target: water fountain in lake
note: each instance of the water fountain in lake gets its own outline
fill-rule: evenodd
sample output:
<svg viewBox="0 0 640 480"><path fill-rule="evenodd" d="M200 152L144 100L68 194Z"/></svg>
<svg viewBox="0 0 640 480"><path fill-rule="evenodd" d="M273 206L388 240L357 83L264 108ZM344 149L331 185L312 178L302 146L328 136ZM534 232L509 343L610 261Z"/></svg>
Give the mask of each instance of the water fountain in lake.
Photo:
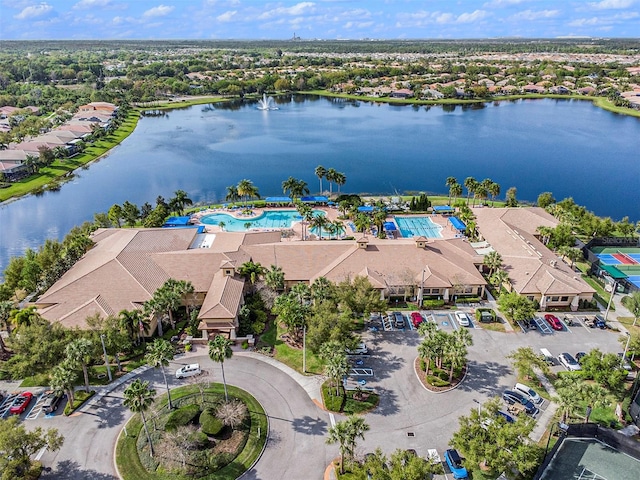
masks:
<svg viewBox="0 0 640 480"><path fill-rule="evenodd" d="M263 94L263 98L258 101L258 107L256 107L260 110L276 110L279 108L277 107L276 107L274 102L273 97L267 97L266 94Z"/></svg>

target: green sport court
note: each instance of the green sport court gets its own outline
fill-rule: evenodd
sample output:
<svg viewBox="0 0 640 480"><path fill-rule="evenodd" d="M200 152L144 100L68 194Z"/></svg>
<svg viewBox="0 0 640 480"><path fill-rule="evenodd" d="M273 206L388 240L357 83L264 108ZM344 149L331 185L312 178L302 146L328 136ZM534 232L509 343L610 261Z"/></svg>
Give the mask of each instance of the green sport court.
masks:
<svg viewBox="0 0 640 480"><path fill-rule="evenodd" d="M577 438L570 437L565 439L540 478L542 480L637 480L640 476L640 461L595 439Z"/></svg>
<svg viewBox="0 0 640 480"><path fill-rule="evenodd" d="M600 262L599 267L603 270L615 280L626 280L640 289L640 248L626 247L596 247L591 249Z"/></svg>

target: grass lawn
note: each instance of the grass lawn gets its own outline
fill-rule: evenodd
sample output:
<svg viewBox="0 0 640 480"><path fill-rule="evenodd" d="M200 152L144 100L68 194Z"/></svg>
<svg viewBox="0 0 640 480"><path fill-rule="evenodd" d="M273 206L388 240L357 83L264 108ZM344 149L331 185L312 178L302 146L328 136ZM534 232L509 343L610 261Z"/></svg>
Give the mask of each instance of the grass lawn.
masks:
<svg viewBox="0 0 640 480"><path fill-rule="evenodd" d="M303 359L303 353L301 349L294 348L286 344L280 337L286 332L282 327L278 326L277 329L277 336L275 340L275 358L285 364L299 372L302 373ZM306 373L321 374L324 368L324 362L307 348L306 355Z"/></svg>
<svg viewBox="0 0 640 480"><path fill-rule="evenodd" d="M475 320L474 323L475 326L483 329L500 332L506 332L506 330L503 322L499 321L488 323Z"/></svg>
<svg viewBox="0 0 640 480"><path fill-rule="evenodd" d="M83 390L79 390L74 393L74 401L72 406L68 401L64 409L64 414L69 415L79 408L79 407L96 393L93 391L87 392Z"/></svg>
<svg viewBox="0 0 640 480"><path fill-rule="evenodd" d="M633 326L634 321L634 317L619 317L618 316L617 321L624 325L630 333L640 335L640 322L637 322L636 326Z"/></svg>
<svg viewBox="0 0 640 480"><path fill-rule="evenodd" d="M610 297L610 293L605 291L603 287L593 278L587 275L582 275L582 279L586 281L589 285L593 287L596 291L594 295L594 299L604 307L606 307L609 301ZM615 311L615 306L612 301L610 308L611 311Z"/></svg>
<svg viewBox="0 0 640 480"><path fill-rule="evenodd" d="M207 476L199 478L229 480L236 479L252 466L259 456L264 446L268 432L268 423L266 415L260 404L248 393L236 387L228 385L229 395L241 399L247 406L251 420L250 430L244 448L234 460L221 469ZM141 417L136 413L126 425L126 434L121 434L116 445L116 463L122 478L126 480L151 480L184 478L174 473L164 472L148 472L140 461L137 448L137 440L139 435L144 435ZM173 401L190 396L199 397L200 392L197 386L184 386L171 391ZM222 395L224 391L222 384L212 384L211 388L207 389L204 393ZM165 405L167 401L166 395L162 395L157 401L159 405Z"/></svg>
<svg viewBox="0 0 640 480"><path fill-rule="evenodd" d="M379 395L368 392L363 392L368 394L367 398L362 400L355 400L354 395L358 392L350 391L345 391L341 386L339 389L339 395L335 395L336 391L335 386L331 386L330 380L327 380L322 386L322 390L323 402L326 408L331 411L347 414L356 414L365 413L375 408L379 402Z"/></svg>

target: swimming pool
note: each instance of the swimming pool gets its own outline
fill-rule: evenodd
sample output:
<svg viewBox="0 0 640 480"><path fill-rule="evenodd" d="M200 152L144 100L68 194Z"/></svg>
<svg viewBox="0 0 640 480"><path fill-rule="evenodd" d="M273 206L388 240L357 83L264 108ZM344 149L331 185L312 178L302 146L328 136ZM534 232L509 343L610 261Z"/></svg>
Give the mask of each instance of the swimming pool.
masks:
<svg viewBox="0 0 640 480"><path fill-rule="evenodd" d="M394 219L401 233L402 237L408 238L416 236L423 236L427 238L441 238L442 236L440 232L442 228L441 226L433 222L429 217L423 216L413 216L407 217L395 216Z"/></svg>
<svg viewBox="0 0 640 480"><path fill-rule="evenodd" d="M231 215L223 213L217 213L206 215L200 219L201 223L208 225L218 225L224 221L224 231L237 232L253 229L276 229L291 228L293 222L300 221L301 217L296 210L275 210L273 211L265 211L257 217L237 218ZM314 216L325 215L324 211L318 210L313 211Z"/></svg>

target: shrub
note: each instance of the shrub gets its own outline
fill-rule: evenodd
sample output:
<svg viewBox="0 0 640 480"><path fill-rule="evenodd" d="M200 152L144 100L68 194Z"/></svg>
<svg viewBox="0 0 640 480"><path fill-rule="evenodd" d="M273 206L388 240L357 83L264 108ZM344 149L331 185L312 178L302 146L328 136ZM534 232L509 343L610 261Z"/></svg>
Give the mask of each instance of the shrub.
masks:
<svg viewBox="0 0 640 480"><path fill-rule="evenodd" d="M187 405L176 410L172 412L169 416L165 425L165 430L173 430L179 426L187 425L193 423L195 419L200 413L200 409L198 405Z"/></svg>
<svg viewBox="0 0 640 480"><path fill-rule="evenodd" d="M441 380L441 379L437 377L432 375L428 375L426 378L427 383L428 383L433 386L438 387L443 387L448 386L451 384L449 382L445 380Z"/></svg>
<svg viewBox="0 0 640 480"><path fill-rule="evenodd" d="M246 340L244 340L241 345L241 348L246 350L247 348L248 350L249 344L247 340Z"/></svg>
<svg viewBox="0 0 640 480"><path fill-rule="evenodd" d="M185 350L186 352L190 352L192 349L192 345L189 343L187 343L183 346L185 346Z"/></svg>
<svg viewBox="0 0 640 480"><path fill-rule="evenodd" d="M215 416L214 412L211 411L211 409L205 409L200 415L199 421L202 432L208 436L214 436L219 435L223 427L222 421Z"/></svg>
<svg viewBox="0 0 640 480"><path fill-rule="evenodd" d="M251 328L253 332L255 335L259 335L263 333L265 328L265 322L259 321L257 321L252 323Z"/></svg>
<svg viewBox="0 0 640 480"><path fill-rule="evenodd" d="M426 309L432 309L439 308L445 305L445 301L444 300L434 299L428 299L423 301L423 308Z"/></svg>
<svg viewBox="0 0 640 480"><path fill-rule="evenodd" d="M203 449L209 445L209 440L207 435L203 432L199 430L195 430L192 434L189 435L189 439L193 444L196 449Z"/></svg>
<svg viewBox="0 0 640 480"><path fill-rule="evenodd" d="M426 371L426 363L425 359L421 358L420 359L420 368L422 371Z"/></svg>

